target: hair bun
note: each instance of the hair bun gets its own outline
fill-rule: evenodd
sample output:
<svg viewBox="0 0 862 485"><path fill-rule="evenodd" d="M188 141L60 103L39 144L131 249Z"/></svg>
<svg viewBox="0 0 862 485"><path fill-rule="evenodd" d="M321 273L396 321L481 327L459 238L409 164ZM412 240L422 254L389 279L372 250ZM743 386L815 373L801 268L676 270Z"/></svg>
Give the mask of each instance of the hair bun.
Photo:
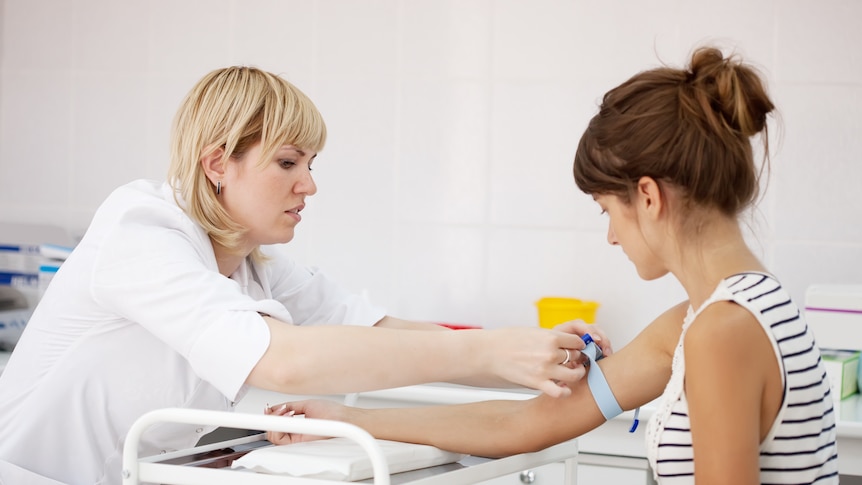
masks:
<svg viewBox="0 0 862 485"><path fill-rule="evenodd" d="M766 125L767 115L775 108L768 97L760 77L754 68L743 63L732 55L725 57L719 49L712 47L698 49L693 53L689 70L689 80L693 87L697 101L712 122L716 122L744 136L749 137L763 131Z"/></svg>

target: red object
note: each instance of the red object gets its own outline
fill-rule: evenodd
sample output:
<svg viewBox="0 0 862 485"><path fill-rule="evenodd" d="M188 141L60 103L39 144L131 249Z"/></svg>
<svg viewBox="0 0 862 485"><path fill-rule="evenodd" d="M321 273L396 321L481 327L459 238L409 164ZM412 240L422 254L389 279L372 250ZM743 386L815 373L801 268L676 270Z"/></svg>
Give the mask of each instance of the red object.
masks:
<svg viewBox="0 0 862 485"><path fill-rule="evenodd" d="M449 328L454 330L471 329L481 329L484 327L472 325L457 324L447 323L436 323L438 325Z"/></svg>

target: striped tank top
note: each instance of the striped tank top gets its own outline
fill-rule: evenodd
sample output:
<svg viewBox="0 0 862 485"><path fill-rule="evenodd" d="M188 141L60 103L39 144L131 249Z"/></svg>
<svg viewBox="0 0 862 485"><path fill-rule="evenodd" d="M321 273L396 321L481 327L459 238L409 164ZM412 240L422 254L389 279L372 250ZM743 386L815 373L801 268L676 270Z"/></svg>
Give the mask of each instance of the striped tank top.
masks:
<svg viewBox="0 0 862 485"><path fill-rule="evenodd" d="M791 300L789 295L773 277L762 273L744 273L728 277L720 283L711 297L695 312L689 308L678 344L673 356L672 375L659 401L658 409L650 420L646 432L647 455L656 480L660 484L693 484L695 465L687 403L684 388L685 364L683 343L687 329L702 310L715 301L733 301L751 312L764 328L772 344L781 370L784 393L781 406L772 427L760 447L760 484L838 484L835 417L829 383L815 340L798 308Z"/></svg>

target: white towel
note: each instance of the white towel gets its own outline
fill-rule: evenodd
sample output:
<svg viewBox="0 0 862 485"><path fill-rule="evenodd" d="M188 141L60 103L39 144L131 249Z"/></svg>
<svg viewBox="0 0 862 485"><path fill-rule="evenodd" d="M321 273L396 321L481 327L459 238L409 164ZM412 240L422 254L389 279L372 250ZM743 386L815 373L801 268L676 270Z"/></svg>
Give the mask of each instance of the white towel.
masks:
<svg viewBox="0 0 862 485"><path fill-rule="evenodd" d="M373 472L370 458L358 443L346 438L334 438L322 440L276 446L255 449L233 462L232 468L242 468L264 473L283 474L300 477L350 481L364 480L373 477ZM432 446L384 440L377 440L389 467L390 474L460 461L465 455L444 451Z"/></svg>

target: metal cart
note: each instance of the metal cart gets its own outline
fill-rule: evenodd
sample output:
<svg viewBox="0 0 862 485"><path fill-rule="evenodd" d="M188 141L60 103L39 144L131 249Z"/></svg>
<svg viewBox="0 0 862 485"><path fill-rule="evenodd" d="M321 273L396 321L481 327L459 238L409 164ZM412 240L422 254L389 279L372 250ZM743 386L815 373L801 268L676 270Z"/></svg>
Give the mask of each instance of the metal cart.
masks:
<svg viewBox="0 0 862 485"><path fill-rule="evenodd" d="M137 485L142 482L169 485L225 485L241 483L251 485L326 485L347 483L342 481L265 474L230 468L229 462L247 452L263 446L272 446L265 438L264 433L148 457L139 457L138 445L141 435L151 425L162 422L205 425L254 430L266 430L346 438L357 442L370 458L374 474L373 478L359 483L372 483L376 485L404 484L415 485L466 485L518 473L523 470L561 461L565 464L565 485L577 483L577 441L573 440L559 444L538 452L521 454L499 459L492 459L468 456L459 462L390 475L388 465L378 444L371 435L359 427L343 422L314 419L287 419L277 416L202 410L168 408L150 412L140 417L129 430L123 452L123 485Z"/></svg>

